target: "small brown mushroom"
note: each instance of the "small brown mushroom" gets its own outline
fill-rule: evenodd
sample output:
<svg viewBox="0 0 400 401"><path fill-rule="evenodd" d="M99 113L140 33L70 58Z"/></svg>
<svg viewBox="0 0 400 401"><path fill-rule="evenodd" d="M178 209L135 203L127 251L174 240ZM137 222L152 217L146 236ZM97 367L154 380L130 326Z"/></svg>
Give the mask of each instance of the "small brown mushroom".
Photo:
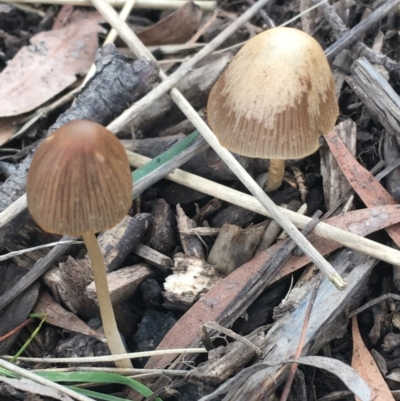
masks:
<svg viewBox="0 0 400 401"><path fill-rule="evenodd" d="M112 354L122 354L126 352L117 328L108 288L105 264L96 238L94 233L113 227L128 213L132 200L132 179L128 160L124 149L117 138L107 129L96 123L84 120L76 120L66 124L45 139L35 152L28 175L26 188L28 208L33 218L42 229L50 233L73 236L82 236L84 240L91 260L98 301L106 339ZM116 362L117 367L128 368L133 367L128 359Z"/></svg>
<svg viewBox="0 0 400 401"><path fill-rule="evenodd" d="M339 113L332 73L322 48L310 35L293 28L273 28L254 37L245 44L225 70L212 89L208 100L207 111L209 123L222 145L232 152L248 157L269 158L271 163L267 186L267 191L273 191L281 185L284 171L284 160L304 158L319 148L319 135L328 133L333 127Z"/></svg>

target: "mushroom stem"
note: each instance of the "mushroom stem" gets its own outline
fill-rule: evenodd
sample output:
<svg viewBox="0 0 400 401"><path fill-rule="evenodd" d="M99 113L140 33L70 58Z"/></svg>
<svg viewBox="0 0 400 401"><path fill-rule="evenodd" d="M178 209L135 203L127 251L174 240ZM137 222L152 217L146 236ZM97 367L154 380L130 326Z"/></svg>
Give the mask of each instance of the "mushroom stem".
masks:
<svg viewBox="0 0 400 401"><path fill-rule="evenodd" d="M270 159L270 163L268 177L267 182L265 186L265 191L267 192L271 192L276 190L281 186L284 174L285 168L285 161L281 159Z"/></svg>
<svg viewBox="0 0 400 401"><path fill-rule="evenodd" d="M112 355L123 354L127 353L118 330L112 305L108 287L106 271L104 260L98 243L94 233L88 232L82 235L92 264L93 273L97 296L105 336ZM114 362L118 368L133 368L130 359L125 359Z"/></svg>

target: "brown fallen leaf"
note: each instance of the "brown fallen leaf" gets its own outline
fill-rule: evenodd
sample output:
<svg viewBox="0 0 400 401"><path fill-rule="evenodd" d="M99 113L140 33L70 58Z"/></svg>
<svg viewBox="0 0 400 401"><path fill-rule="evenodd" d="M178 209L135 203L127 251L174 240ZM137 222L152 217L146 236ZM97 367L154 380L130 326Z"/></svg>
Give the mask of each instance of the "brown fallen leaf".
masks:
<svg viewBox="0 0 400 401"><path fill-rule="evenodd" d="M274 247L260 253L250 261L238 268L201 297L199 301L190 308L170 330L156 349L184 348L196 345L199 341L201 333L201 327L205 322L212 321L218 322L240 299L248 286L259 275L259 271L269 258ZM387 206L353 211L343 215L328 219L325 222L360 235L365 236L396 223L400 222L400 207L396 206ZM342 246L331 241L318 238L319 245L316 244L316 238L310 235L310 241L322 255L324 255ZM152 356L147 363L145 368L159 368L167 366L177 357L173 355ZM283 268L286 274L302 267L309 263L309 259L305 257L291 257ZM284 274L280 272L264 285L267 286L279 278ZM370 223L375 219L374 225Z"/></svg>
<svg viewBox="0 0 400 401"><path fill-rule="evenodd" d="M352 366L368 384L372 391L371 400L378 401L394 401L395 399L392 395L390 390L382 376L376 363L363 341L360 334L356 317L353 317L352 322L353 349ZM355 397L357 401L360 398Z"/></svg>
<svg viewBox="0 0 400 401"><path fill-rule="evenodd" d="M370 172L360 165L348 150L334 130L329 133L325 138L330 149L341 169L352 187L360 197L367 207L373 207L383 205L398 205L397 201L386 191L380 183ZM400 225L393 225L385 229L388 234L397 245L400 246Z"/></svg>
<svg viewBox="0 0 400 401"><path fill-rule="evenodd" d="M104 335L96 332L80 319L73 313L67 311L58 304L48 293L41 293L33 310L36 313L42 313L48 315L46 322L52 325L71 331L98 338L100 340L104 340Z"/></svg>
<svg viewBox="0 0 400 401"><path fill-rule="evenodd" d="M32 37L30 46L23 47L0 74L0 117L13 116L31 111L50 99L72 84L77 80L76 75L85 75L93 62L98 45L97 35L102 29L98 24L100 17L94 18L89 17L81 20L76 20L66 27L51 31L40 33Z"/></svg>
<svg viewBox="0 0 400 401"><path fill-rule="evenodd" d="M199 6L195 5L191 0L184 4L184 5L174 12L151 27L145 29L137 34L138 38L147 46L154 45L179 44L184 43L190 39L199 26L202 18L202 12Z"/></svg>

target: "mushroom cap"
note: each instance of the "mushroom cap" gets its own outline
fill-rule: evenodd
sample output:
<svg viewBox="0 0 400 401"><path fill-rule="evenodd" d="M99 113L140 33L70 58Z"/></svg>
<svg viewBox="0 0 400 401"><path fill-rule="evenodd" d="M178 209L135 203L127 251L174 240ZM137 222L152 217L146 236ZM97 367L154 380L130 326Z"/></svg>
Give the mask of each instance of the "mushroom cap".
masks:
<svg viewBox="0 0 400 401"><path fill-rule="evenodd" d="M244 156L275 159L302 158L316 151L319 145L319 135L328 133L333 127L339 113L333 76L323 50L316 40L302 31L292 28L273 28L254 37L245 44L230 63L212 89L208 99L207 110L208 121L222 145L231 151Z"/></svg>
<svg viewBox="0 0 400 401"><path fill-rule="evenodd" d="M45 231L56 234L75 236L79 236L87 232L98 232L112 227L122 219L128 212L132 202L132 179L128 160L125 150L119 141L109 130L94 122L83 120L75 120L64 125L45 139L35 152L27 178L27 200L29 212L37 224Z"/></svg>

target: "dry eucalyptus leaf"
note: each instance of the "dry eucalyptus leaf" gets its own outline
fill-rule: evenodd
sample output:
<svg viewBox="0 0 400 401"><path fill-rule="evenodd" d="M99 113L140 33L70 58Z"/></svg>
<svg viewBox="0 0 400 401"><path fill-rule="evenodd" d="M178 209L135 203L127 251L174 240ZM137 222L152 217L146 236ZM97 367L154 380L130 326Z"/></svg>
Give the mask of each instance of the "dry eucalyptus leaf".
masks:
<svg viewBox="0 0 400 401"><path fill-rule="evenodd" d="M353 351L352 362L352 366L369 385L372 391L372 395L371 399L375 401L393 401L395 400L392 395L390 390L382 376L378 367L374 359L365 345L360 334L356 316L352 320ZM355 398L358 401L358 397Z"/></svg>
<svg viewBox="0 0 400 401"><path fill-rule="evenodd" d="M29 112L41 105L74 83L77 79L76 75L85 75L93 62L98 45L97 35L102 29L98 24L100 18L89 18L76 21L63 28L38 34L31 38L31 46L26 46L21 49L0 75L0 117L7 117Z"/></svg>
<svg viewBox="0 0 400 401"><path fill-rule="evenodd" d="M397 202L386 190L382 185L371 173L358 163L358 162L348 150L335 131L331 131L325 138L329 147L344 175L366 206L370 208L382 205L393 205L398 206ZM395 243L400 247L400 225L396 224L386 228L385 230Z"/></svg>
<svg viewBox="0 0 400 401"><path fill-rule="evenodd" d="M149 28L145 29L137 34L138 38L147 46L154 45L179 44L184 43L190 39L200 25L202 14L201 8L191 1L186 3L176 11Z"/></svg>
<svg viewBox="0 0 400 401"><path fill-rule="evenodd" d="M48 323L55 326L71 331L94 337L101 340L105 337L93 330L73 313L67 311L63 308L47 293L42 293L39 297L34 309L34 313L40 313L48 315L46 321Z"/></svg>

